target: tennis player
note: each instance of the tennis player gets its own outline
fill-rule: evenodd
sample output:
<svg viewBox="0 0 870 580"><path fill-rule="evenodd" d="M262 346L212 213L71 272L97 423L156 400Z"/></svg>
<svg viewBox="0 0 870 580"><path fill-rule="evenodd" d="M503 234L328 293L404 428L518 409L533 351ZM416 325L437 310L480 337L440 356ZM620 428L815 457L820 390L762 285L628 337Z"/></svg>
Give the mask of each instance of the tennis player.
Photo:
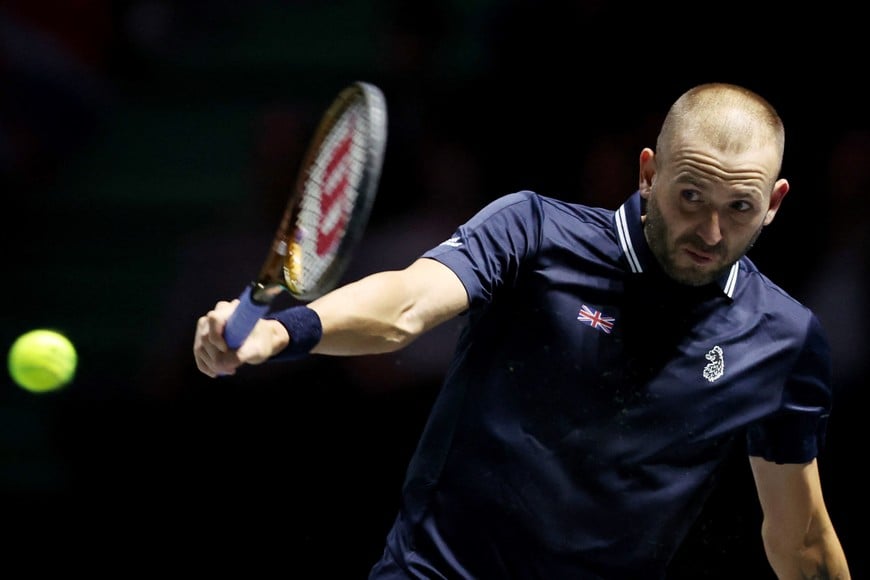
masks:
<svg viewBox="0 0 870 580"><path fill-rule="evenodd" d="M198 368L209 377L235 373L240 365L316 354L346 356L393 352L451 317L464 316L467 324L406 476L401 507L370 578L660 579L699 512L732 445L745 446L763 513L761 536L770 565L779 578L850 578L847 561L824 502L817 462L832 404L830 349L817 317L762 274L746 255L789 191L789 181L780 177L785 132L779 115L765 99L744 87L716 83L696 86L678 98L666 116L654 149L644 148L639 155L639 189L615 211L572 204L522 190L497 199L405 269L374 274L340 288L309 304L280 311L261 321L238 351L229 350L222 338L223 327L236 302L223 300L198 320L193 349Z"/></svg>

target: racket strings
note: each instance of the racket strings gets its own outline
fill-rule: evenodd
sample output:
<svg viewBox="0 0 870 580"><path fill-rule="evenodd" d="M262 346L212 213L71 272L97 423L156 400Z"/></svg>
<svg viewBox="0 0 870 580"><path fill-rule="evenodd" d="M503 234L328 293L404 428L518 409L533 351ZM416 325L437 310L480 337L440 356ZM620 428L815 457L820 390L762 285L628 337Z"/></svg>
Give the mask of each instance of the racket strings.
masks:
<svg viewBox="0 0 870 580"><path fill-rule="evenodd" d="M352 104L340 114L324 138L306 173L299 211L292 235L285 273L288 285L294 294L304 294L320 283L335 262L335 256L341 249L366 173L369 154L369 112L363 101Z"/></svg>

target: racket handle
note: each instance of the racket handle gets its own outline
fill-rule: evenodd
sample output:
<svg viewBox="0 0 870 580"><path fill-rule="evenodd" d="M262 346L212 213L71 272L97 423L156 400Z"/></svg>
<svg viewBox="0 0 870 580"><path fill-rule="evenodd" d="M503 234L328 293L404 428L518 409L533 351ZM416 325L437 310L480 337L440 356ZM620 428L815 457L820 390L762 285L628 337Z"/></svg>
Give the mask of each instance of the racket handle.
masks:
<svg viewBox="0 0 870 580"><path fill-rule="evenodd" d="M240 347L244 341L249 335L258 321L266 314L269 308L269 304L255 301L252 296L252 286L248 286L242 293L239 298L240 303L236 309L231 315L227 321L224 331L224 338L228 346L234 350Z"/></svg>

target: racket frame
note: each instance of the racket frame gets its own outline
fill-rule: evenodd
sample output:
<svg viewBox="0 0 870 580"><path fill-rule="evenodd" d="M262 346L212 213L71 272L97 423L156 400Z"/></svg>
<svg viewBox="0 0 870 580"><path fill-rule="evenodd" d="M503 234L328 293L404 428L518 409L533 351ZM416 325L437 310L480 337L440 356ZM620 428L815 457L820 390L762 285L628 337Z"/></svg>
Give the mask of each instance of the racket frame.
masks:
<svg viewBox="0 0 870 580"><path fill-rule="evenodd" d="M344 273L363 234L372 208L382 166L386 141L386 106L384 97L380 89L369 83L358 81L341 91L325 113L317 128L300 167L295 186L271 245L269 253L258 275L251 285L252 298L256 303L269 304L282 292L287 291L297 300L310 301L326 293L336 285ZM293 279L294 248L298 251L299 245L294 243L293 238L309 172L330 132L350 105L358 99L364 99L367 111L367 127L368 143L361 182L357 188L357 197L351 214L348 219L348 228L335 251L333 260L320 277L308 286L300 289Z"/></svg>
<svg viewBox="0 0 870 580"><path fill-rule="evenodd" d="M253 328L257 321L267 313L272 302L285 291L300 302L309 302L330 291L341 279L365 230L375 198L383 162L387 135L387 112L385 98L380 89L371 83L356 81L342 90L324 113L312 137L268 253L257 276L242 292L239 305L228 320L225 330L225 338L230 348L238 348ZM331 131L347 109L360 100L365 104L366 140L361 180L356 189L356 198L351 212L347 219L346 229L329 264L315 280L300 285L294 277L298 275L293 260L306 258L294 253L300 251L293 238L304 198L309 173Z"/></svg>

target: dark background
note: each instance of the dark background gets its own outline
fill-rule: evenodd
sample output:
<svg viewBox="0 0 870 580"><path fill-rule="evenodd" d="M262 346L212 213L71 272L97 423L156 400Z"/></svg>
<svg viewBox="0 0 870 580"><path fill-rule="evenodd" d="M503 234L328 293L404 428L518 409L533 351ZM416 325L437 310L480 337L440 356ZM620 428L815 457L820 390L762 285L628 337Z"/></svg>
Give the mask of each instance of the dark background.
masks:
<svg viewBox="0 0 870 580"><path fill-rule="evenodd" d="M868 55L857 34L858 16L831 4L761 17L753 6L728 3L728 12L650 12L650 7L603 2L318 0L196 1L0 1L0 142L4 291L0 344L6 351L18 334L39 326L60 329L78 345L80 362L75 381L60 392L37 396L18 388L7 375L0 387L0 508L4 558L86 572L188 571L363 578L380 553L397 504L403 473L433 398L457 329L449 324L400 354L356 359L318 359L247 368L226 379L210 380L196 371L191 352L195 323L217 300L234 298L257 271L314 122L339 88L357 79L379 84L388 100L390 132L381 185L366 238L348 278L403 265L445 237L482 204L505 193L526 188L565 199L615 207L636 188L638 154L651 145L669 103L695 83L720 80L742 83L766 96L779 109L788 130L784 174L793 191L750 255L775 282L818 311L831 334L837 373L835 408L820 463L827 503L857 579L867 574L857 517L867 509L850 464L857 441L858 395L867 372L867 163L870 141L861 77ZM673 565L672 578L772 578L761 549L759 511L747 460L737 455Z"/></svg>

